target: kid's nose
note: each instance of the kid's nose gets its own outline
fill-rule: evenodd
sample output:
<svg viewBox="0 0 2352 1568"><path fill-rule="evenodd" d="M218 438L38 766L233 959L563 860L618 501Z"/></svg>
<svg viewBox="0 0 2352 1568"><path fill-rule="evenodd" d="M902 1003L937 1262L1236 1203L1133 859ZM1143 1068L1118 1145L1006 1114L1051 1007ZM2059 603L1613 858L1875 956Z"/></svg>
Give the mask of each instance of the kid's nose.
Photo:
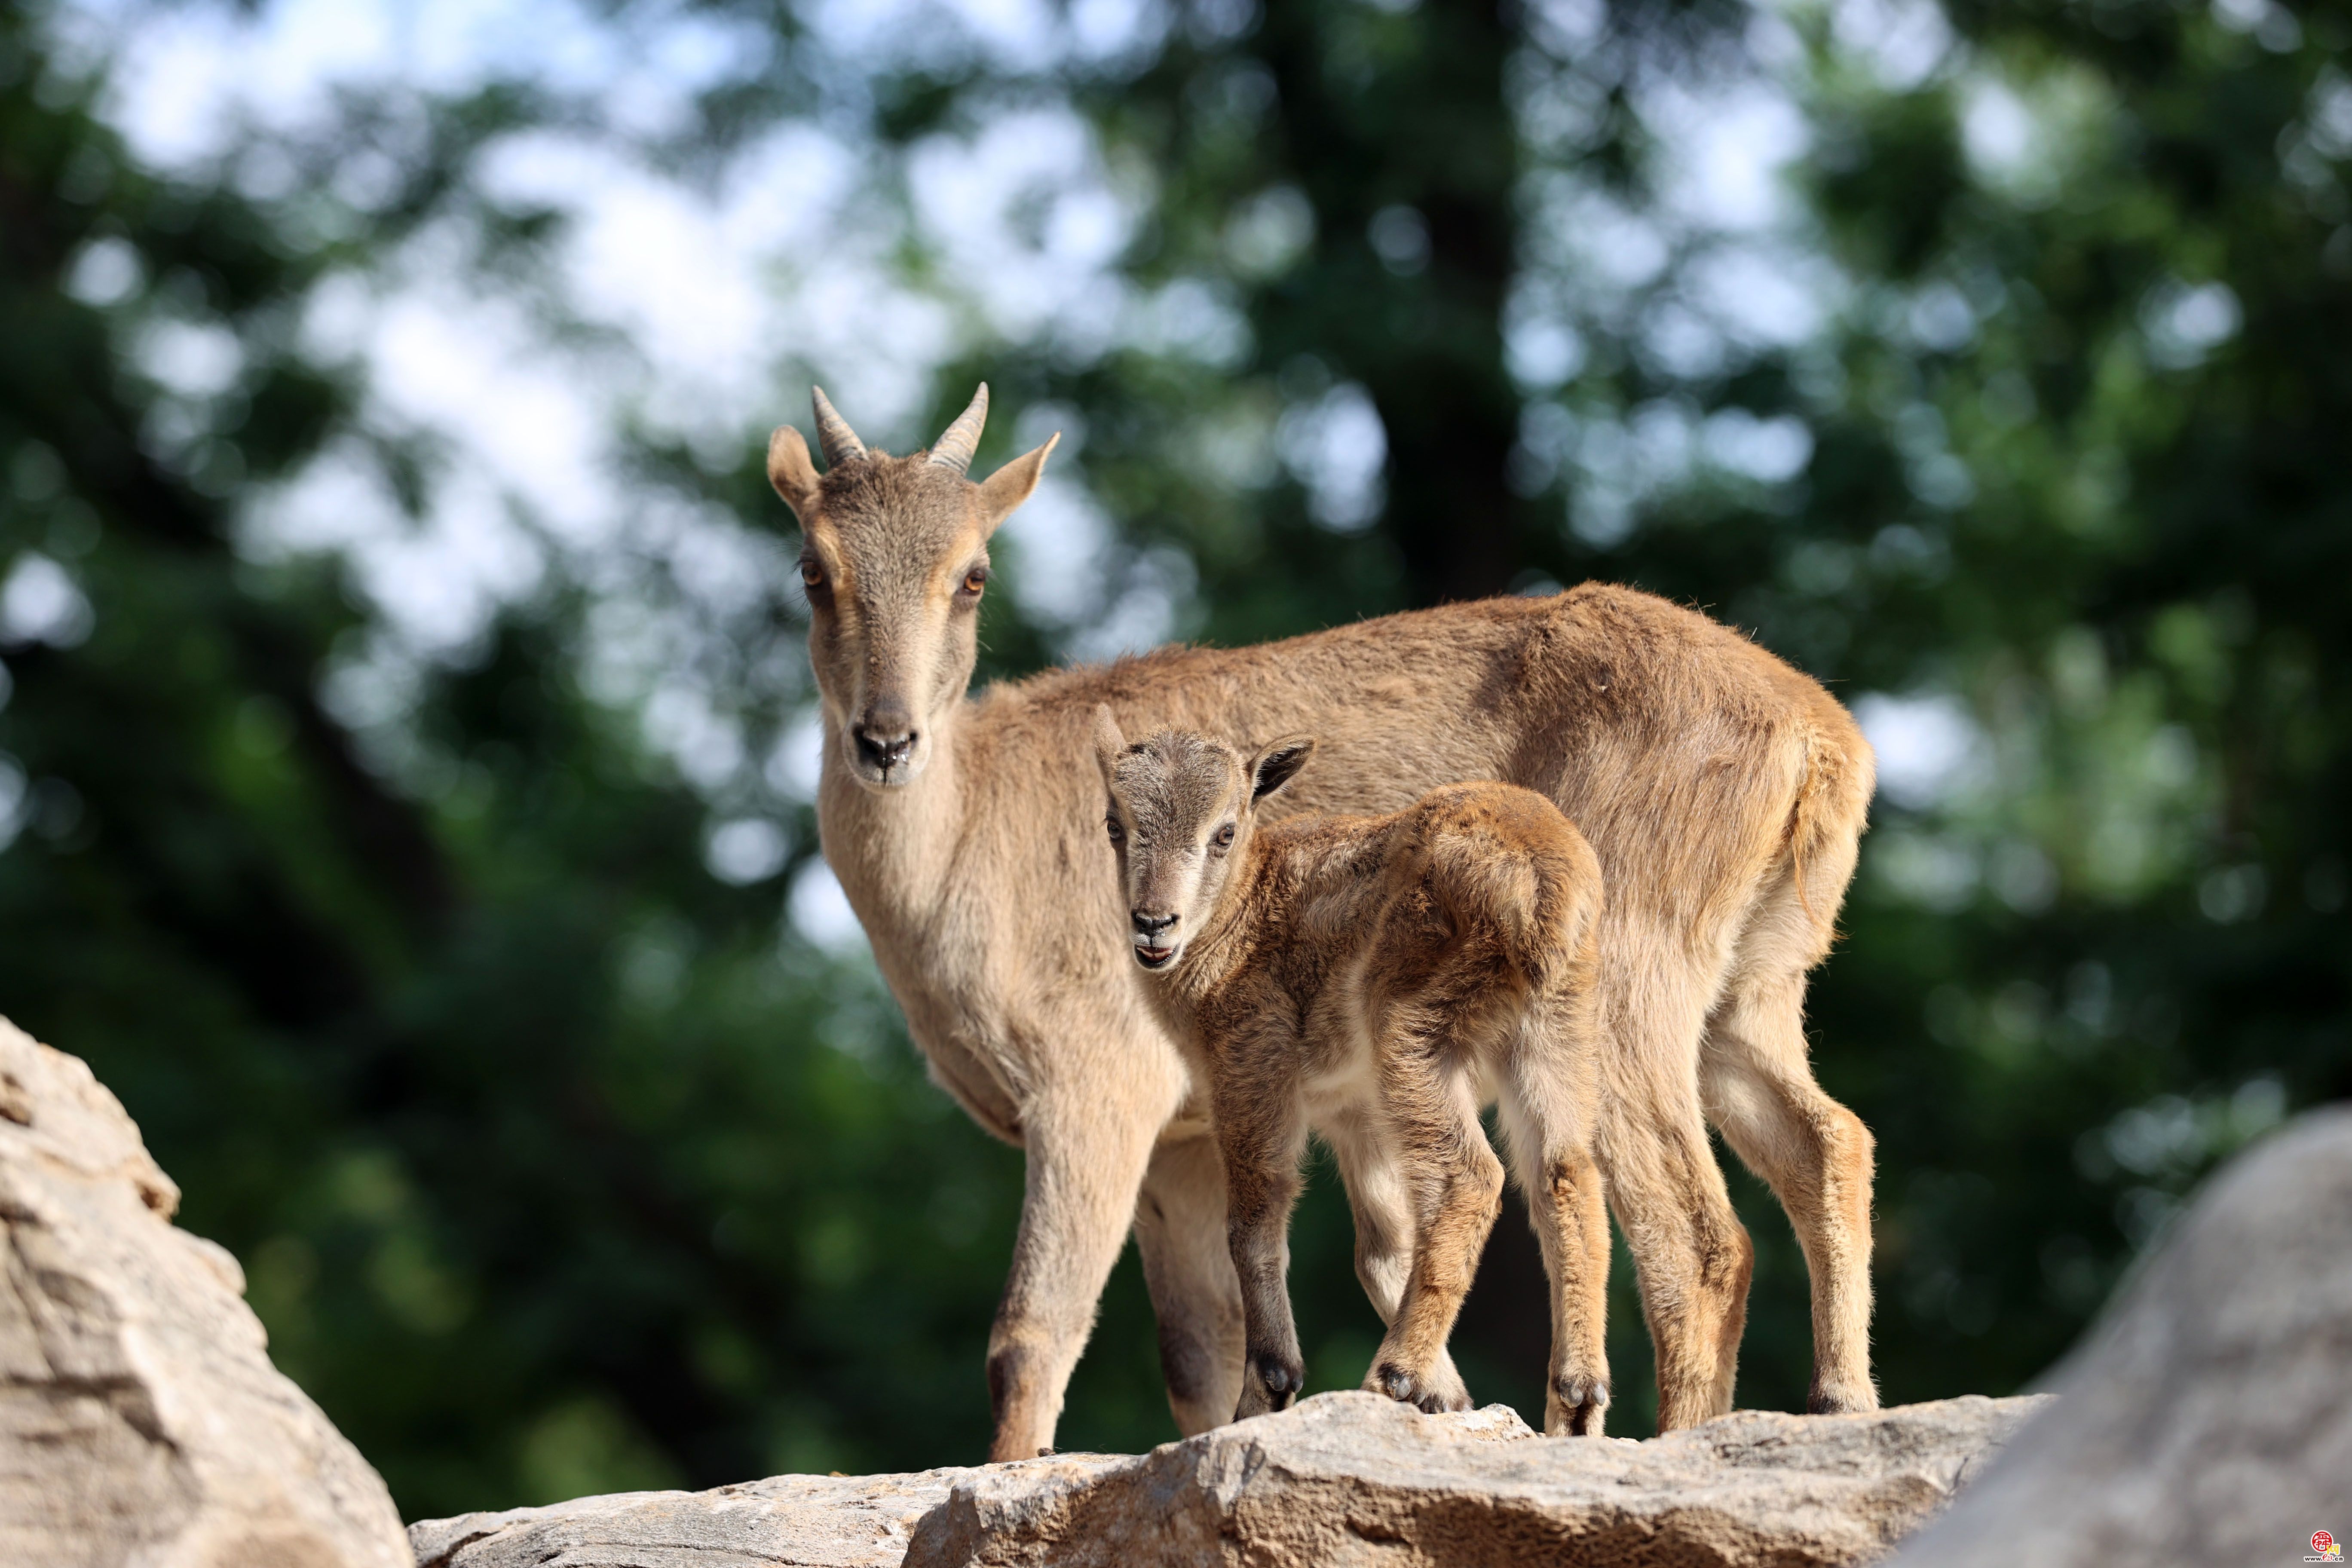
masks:
<svg viewBox="0 0 2352 1568"><path fill-rule="evenodd" d="M1154 939L1176 924L1178 918L1175 914L1148 915L1140 910L1131 910L1131 921L1137 934Z"/></svg>

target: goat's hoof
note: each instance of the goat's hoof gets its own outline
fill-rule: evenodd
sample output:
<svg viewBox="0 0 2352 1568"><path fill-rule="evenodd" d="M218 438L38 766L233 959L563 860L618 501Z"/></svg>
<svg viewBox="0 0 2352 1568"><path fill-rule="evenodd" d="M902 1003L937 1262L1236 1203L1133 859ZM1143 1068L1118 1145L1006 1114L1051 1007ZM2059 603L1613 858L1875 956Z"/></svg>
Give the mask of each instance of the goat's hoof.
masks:
<svg viewBox="0 0 2352 1568"><path fill-rule="evenodd" d="M1263 1404L1259 1410L1246 1413L1257 1414L1286 1409L1294 1402L1304 1384L1303 1363L1274 1352L1250 1357L1250 1377L1245 1380L1244 1405L1248 1405L1252 1393L1259 1394Z"/></svg>
<svg viewBox="0 0 2352 1568"><path fill-rule="evenodd" d="M1378 1392L1432 1415L1473 1408L1465 1390L1439 1386L1435 1378L1423 1377L1392 1363L1380 1363L1373 1370L1370 1381Z"/></svg>
<svg viewBox="0 0 2352 1568"><path fill-rule="evenodd" d="M1809 1393L1805 1412L1810 1415L1861 1414L1876 1411L1880 1406L1876 1391L1865 1382L1857 1388L1850 1385L1832 1385L1816 1382Z"/></svg>
<svg viewBox="0 0 2352 1568"><path fill-rule="evenodd" d="M1421 1379L1424 1391L1442 1401L1442 1408L1446 1410L1464 1411L1475 1409L1476 1405L1457 1371L1454 1370L1450 1363L1442 1363Z"/></svg>
<svg viewBox="0 0 2352 1568"><path fill-rule="evenodd" d="M1548 1393L1546 1431L1549 1436L1598 1436L1602 1434L1611 1393L1606 1378L1579 1374L1556 1375Z"/></svg>

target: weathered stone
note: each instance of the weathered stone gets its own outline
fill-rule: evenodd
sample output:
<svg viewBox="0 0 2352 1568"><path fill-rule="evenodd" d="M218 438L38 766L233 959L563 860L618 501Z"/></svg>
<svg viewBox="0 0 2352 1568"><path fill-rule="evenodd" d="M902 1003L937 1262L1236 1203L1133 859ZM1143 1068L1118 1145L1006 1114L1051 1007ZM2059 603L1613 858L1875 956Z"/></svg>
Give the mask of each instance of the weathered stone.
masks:
<svg viewBox="0 0 2352 1568"><path fill-rule="evenodd" d="M561 1504L420 1522L409 1530L418 1568L898 1568L918 1520L947 1499L950 1487L978 1472L962 1468L944 1468L914 1474L856 1477L787 1476L703 1492L659 1491L588 1498Z"/></svg>
<svg viewBox="0 0 2352 1568"><path fill-rule="evenodd" d="M227 1251L170 1225L180 1194L144 1150L135 1125L80 1060L37 1044L0 1019L0 1563L84 1568L405 1568L409 1559L397 1514L381 1480L307 1397L268 1363L262 1327L242 1300L243 1273Z"/></svg>
<svg viewBox="0 0 2352 1568"><path fill-rule="evenodd" d="M1994 1563L2014 1568L2126 1563L2144 1565L2291 1563L2305 1560L2315 1530L2352 1534L2352 1110L2313 1113L2252 1150L2211 1182L2166 1244L2053 1379L2060 1400L2029 1425L1959 1508L1901 1552L1901 1568L1940 1568Z"/></svg>
<svg viewBox="0 0 2352 1568"><path fill-rule="evenodd" d="M1938 1507L2033 1405L2033 1400L1961 1399L1860 1416L1812 1417L1745 1412L1650 1443L1540 1438L1507 1407L1433 1418L1369 1393L1333 1394L1139 1456L1066 1455L1010 1464L871 1478L787 1477L703 1493L646 1492L416 1524L410 1532L422 1568L1157 1568L1160 1565L1453 1564L1839 1564L1872 1563Z"/></svg>
<svg viewBox="0 0 2352 1568"><path fill-rule="evenodd" d="M1650 1442L1538 1437L1506 1407L1432 1418L1373 1394L1321 1394L1280 1415L1257 1417L1128 1460L1086 1457L975 1471L916 1531L905 1568L1133 1568L1146 1563L1288 1565L1564 1563L1601 1565L1837 1564L1874 1562L1936 1510L2027 1414L2033 1401L1967 1398L1853 1416L1815 1417L1743 1412Z"/></svg>

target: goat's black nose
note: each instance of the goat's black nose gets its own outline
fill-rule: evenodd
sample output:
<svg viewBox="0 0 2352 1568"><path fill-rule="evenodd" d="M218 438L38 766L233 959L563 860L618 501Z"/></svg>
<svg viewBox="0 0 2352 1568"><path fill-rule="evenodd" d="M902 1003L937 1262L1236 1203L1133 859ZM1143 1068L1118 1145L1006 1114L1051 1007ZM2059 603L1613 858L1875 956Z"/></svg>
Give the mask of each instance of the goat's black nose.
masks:
<svg viewBox="0 0 2352 1568"><path fill-rule="evenodd" d="M1139 910L1131 910L1131 922L1136 932L1146 937L1157 937L1176 924L1178 917L1174 914L1150 916Z"/></svg>
<svg viewBox="0 0 2352 1568"><path fill-rule="evenodd" d="M856 739L861 754L874 765L885 769L904 764L909 757L916 737L912 731L903 731L893 733L878 733L861 726L856 732Z"/></svg>

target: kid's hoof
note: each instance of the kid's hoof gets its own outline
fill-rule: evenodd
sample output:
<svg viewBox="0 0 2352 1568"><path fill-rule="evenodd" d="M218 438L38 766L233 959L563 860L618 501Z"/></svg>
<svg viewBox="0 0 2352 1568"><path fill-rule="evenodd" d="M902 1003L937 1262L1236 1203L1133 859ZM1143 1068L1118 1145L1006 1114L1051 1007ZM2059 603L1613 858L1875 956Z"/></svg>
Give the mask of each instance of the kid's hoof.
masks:
<svg viewBox="0 0 2352 1568"><path fill-rule="evenodd" d="M1401 1403L1411 1405L1431 1415L1473 1408L1465 1391L1439 1386L1434 1378L1424 1378L1393 1363L1382 1363L1374 1368L1370 1381L1374 1389Z"/></svg>
<svg viewBox="0 0 2352 1568"><path fill-rule="evenodd" d="M1459 1374L1448 1362L1442 1362L1421 1380L1425 1390L1444 1401L1443 1408L1449 1410L1469 1410L1476 1408L1476 1405Z"/></svg>
<svg viewBox="0 0 2352 1568"><path fill-rule="evenodd" d="M1580 1375L1555 1377L1548 1395L1546 1430L1548 1436L1597 1436L1602 1435L1610 1394L1606 1379Z"/></svg>

